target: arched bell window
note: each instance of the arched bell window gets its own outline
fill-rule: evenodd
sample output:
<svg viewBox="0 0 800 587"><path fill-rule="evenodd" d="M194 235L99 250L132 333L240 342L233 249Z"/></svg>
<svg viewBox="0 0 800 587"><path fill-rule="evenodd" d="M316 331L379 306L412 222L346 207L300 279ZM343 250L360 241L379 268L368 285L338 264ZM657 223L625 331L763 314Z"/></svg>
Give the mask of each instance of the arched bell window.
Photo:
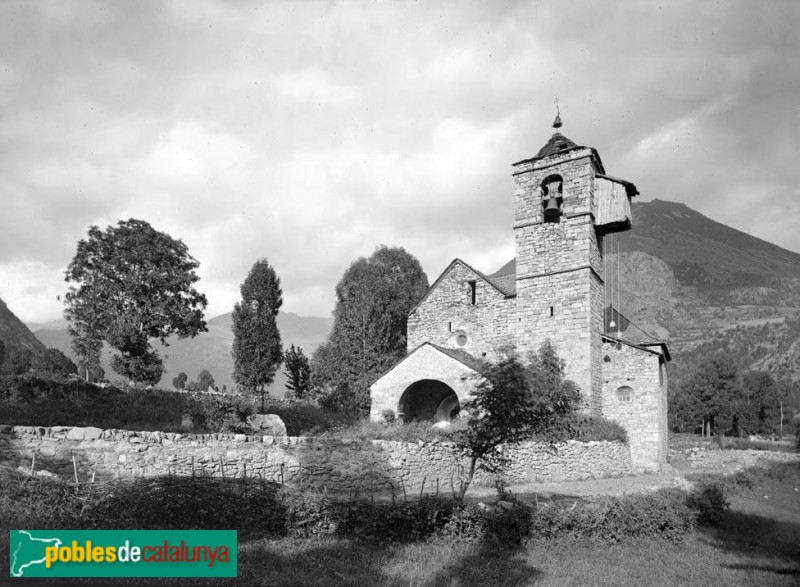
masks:
<svg viewBox="0 0 800 587"><path fill-rule="evenodd" d="M633 389L629 386L625 385L617 388L616 392L617 400L620 402L632 402Z"/></svg>
<svg viewBox="0 0 800 587"><path fill-rule="evenodd" d="M545 222L558 222L562 213L563 195L563 178L559 175L550 175L541 183L543 217Z"/></svg>

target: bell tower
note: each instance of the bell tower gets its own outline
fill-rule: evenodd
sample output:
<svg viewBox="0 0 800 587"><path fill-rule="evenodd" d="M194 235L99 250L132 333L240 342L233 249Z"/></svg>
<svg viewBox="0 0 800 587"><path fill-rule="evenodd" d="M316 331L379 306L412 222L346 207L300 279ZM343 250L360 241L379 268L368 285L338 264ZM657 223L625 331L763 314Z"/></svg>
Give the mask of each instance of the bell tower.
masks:
<svg viewBox="0 0 800 587"><path fill-rule="evenodd" d="M516 319L515 330L518 350L523 357L549 338L560 357L566 361L566 376L578 384L587 406L592 413L600 413L602 406L602 345L604 302L603 236L611 232L627 230L631 227L630 199L637 193L634 184L606 176L600 156L595 149L578 145L559 132L562 125L559 113L553 124L555 132L534 157L513 164L515 213L514 226L516 253Z"/></svg>

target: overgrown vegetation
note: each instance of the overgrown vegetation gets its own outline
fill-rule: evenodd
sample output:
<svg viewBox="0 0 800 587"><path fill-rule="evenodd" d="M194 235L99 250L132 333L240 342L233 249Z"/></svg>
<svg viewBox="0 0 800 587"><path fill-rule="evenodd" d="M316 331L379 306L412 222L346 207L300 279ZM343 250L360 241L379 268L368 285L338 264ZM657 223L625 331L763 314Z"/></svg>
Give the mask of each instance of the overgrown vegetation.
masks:
<svg viewBox="0 0 800 587"><path fill-rule="evenodd" d="M236 395L208 395L137 389L103 388L77 380L42 378L32 375L12 377L0 377L0 423L41 426L94 426L105 429L154 430L173 432L246 432L246 417L256 412L256 405L248 398ZM276 403L267 405L267 412L279 415L286 425L288 434L296 436L319 434L352 421L347 415L331 412L316 406L305 404ZM191 415L193 424L190 430L182 430L182 418L184 414Z"/></svg>
<svg viewBox="0 0 800 587"><path fill-rule="evenodd" d="M304 538L315 536L332 535L373 542L411 542L441 537L456 541L519 544L530 538L586 538L609 544L627 538L651 536L678 541L695 523L717 522L727 506L720 485L703 485L701 491L686 493L675 489L646 494L549 504L506 503L501 507L470 503L448 497L426 496L420 499L386 502L363 500L336 502L325 493L304 491L254 479L225 479L206 477L160 477L98 485L70 485L60 481L26 476L10 469L0 469L0 523L4 527L44 528L161 529L237 529L242 540L288 536Z"/></svg>

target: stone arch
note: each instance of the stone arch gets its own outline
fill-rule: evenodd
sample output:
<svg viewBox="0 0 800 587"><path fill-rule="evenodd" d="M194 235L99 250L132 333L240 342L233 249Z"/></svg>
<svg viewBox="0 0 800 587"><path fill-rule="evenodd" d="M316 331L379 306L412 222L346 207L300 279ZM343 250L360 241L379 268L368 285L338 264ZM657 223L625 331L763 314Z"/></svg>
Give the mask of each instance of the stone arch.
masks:
<svg viewBox="0 0 800 587"><path fill-rule="evenodd" d="M421 379L408 386L402 394L398 403L398 415L406 423L414 420L447 421L457 416L461 407L456 393L450 386L436 379Z"/></svg>

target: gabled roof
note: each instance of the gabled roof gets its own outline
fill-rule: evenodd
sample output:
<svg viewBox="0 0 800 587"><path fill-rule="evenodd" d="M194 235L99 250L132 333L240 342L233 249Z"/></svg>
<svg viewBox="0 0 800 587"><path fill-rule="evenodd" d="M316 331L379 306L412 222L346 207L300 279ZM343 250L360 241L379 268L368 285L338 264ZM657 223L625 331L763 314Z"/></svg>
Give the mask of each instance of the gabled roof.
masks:
<svg viewBox="0 0 800 587"><path fill-rule="evenodd" d="M487 367L486 363L463 350L459 349L451 349L428 342L422 345L427 344L446 354L455 360L460 362L469 368L479 373L483 374Z"/></svg>
<svg viewBox="0 0 800 587"><path fill-rule="evenodd" d="M513 258L498 270L486 278L498 289L502 291L509 297L516 297L516 258Z"/></svg>
<svg viewBox="0 0 800 587"><path fill-rule="evenodd" d="M507 285L502 282L499 285L493 281L493 279L478 271L468 264L457 258L451 262L428 289L424 296L409 310L409 315L420 306L429 296L453 267L456 263L460 263L497 290L500 293L506 297L513 297L515 294L515 286L509 293Z"/></svg>
<svg viewBox="0 0 800 587"><path fill-rule="evenodd" d="M401 360L385 371L378 377L369 384L369 387L390 373L404 362L426 346L444 354L468 368L482 375L484 374L487 366L484 362L474 357L465 351L457 349L449 349L430 342L424 342L410 351Z"/></svg>

